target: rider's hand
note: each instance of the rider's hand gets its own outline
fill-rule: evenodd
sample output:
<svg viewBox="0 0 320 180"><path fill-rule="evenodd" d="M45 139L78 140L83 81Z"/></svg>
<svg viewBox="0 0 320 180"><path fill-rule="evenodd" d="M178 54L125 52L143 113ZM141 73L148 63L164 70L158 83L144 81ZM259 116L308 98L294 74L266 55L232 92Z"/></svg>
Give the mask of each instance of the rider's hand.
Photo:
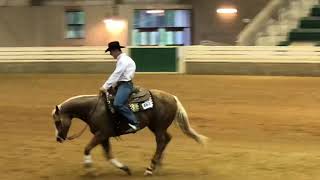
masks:
<svg viewBox="0 0 320 180"><path fill-rule="evenodd" d="M103 95L106 94L106 91L102 86L99 90L99 95Z"/></svg>
<svg viewBox="0 0 320 180"><path fill-rule="evenodd" d="M111 86L112 87L108 88L107 92L110 94L114 94L115 92L115 88Z"/></svg>

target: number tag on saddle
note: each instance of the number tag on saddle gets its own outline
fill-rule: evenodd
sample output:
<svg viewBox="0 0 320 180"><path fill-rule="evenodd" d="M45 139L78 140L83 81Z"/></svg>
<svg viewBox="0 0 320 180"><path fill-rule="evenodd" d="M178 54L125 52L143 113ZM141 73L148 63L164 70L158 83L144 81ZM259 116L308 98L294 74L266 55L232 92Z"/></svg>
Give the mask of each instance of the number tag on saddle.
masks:
<svg viewBox="0 0 320 180"><path fill-rule="evenodd" d="M141 104L141 105L143 109L144 110L149 109L153 107L153 103L151 98L149 98L149 100Z"/></svg>
<svg viewBox="0 0 320 180"><path fill-rule="evenodd" d="M153 108L153 102L151 97L146 101L138 103L130 103L129 106L132 111L135 112L146 110L152 108Z"/></svg>

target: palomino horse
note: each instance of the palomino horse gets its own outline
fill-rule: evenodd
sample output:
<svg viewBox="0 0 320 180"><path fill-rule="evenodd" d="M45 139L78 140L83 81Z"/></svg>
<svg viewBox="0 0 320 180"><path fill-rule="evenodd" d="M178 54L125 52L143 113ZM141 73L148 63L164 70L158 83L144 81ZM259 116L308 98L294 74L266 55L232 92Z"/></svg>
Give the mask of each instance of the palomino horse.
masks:
<svg viewBox="0 0 320 180"><path fill-rule="evenodd" d="M109 138L125 134L125 121L121 120L122 124L120 130L115 131L115 123L114 117L110 111L110 107L106 105L105 97L98 95L85 95L70 98L54 108L52 112L53 117L56 130L56 140L61 143L65 141L73 118L77 118L83 120L89 127L94 136L85 148L84 151L84 162L85 166L90 166L92 163L90 152L93 148L100 144L103 148L107 159L115 166L130 175L131 173L130 169L115 158L112 153ZM157 90L151 90L149 91L153 101L153 108L134 113L139 121L141 129L147 126L154 134L156 139L156 151L152 159L149 167L145 170L145 175L152 175L153 173L161 163L162 155L167 145L171 141L171 136L167 131L168 128L172 123L175 118L181 130L187 135L199 143L204 145L207 138L205 136L198 134L195 130L191 128L186 111L177 97L163 91Z"/></svg>

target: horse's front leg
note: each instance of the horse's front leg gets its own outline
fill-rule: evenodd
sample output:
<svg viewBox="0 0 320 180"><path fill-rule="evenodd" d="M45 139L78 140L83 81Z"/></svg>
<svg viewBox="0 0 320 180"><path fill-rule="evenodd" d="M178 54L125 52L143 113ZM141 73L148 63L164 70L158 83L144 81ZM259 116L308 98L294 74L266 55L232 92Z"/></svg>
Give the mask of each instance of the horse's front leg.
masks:
<svg viewBox="0 0 320 180"><path fill-rule="evenodd" d="M129 168L125 165L120 162L114 157L112 153L111 146L109 139L109 137L107 140L103 140L101 143L101 145L102 145L105 152L105 155L107 159L108 160L112 163L111 164L120 169L124 171L129 175L131 175L131 172Z"/></svg>
<svg viewBox="0 0 320 180"><path fill-rule="evenodd" d="M90 153L92 149L102 142L102 138L98 135L100 134L95 134L94 136L87 145L84 150L84 166L87 167L91 167L92 163L93 163L92 158Z"/></svg>

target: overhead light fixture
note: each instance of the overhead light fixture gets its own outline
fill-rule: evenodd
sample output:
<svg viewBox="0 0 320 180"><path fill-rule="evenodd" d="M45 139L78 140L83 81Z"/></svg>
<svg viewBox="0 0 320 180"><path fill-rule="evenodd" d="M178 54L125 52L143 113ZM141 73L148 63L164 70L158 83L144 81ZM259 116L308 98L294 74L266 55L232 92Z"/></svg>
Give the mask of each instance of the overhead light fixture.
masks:
<svg viewBox="0 0 320 180"><path fill-rule="evenodd" d="M235 14L239 11L237 9L233 8L219 8L215 11L219 14Z"/></svg>
<svg viewBox="0 0 320 180"><path fill-rule="evenodd" d="M147 10L146 13L151 14L163 14L164 12L164 10Z"/></svg>
<svg viewBox="0 0 320 180"><path fill-rule="evenodd" d="M108 30L114 32L120 32L125 28L126 24L124 20L118 19L108 19L104 20L105 25Z"/></svg>

